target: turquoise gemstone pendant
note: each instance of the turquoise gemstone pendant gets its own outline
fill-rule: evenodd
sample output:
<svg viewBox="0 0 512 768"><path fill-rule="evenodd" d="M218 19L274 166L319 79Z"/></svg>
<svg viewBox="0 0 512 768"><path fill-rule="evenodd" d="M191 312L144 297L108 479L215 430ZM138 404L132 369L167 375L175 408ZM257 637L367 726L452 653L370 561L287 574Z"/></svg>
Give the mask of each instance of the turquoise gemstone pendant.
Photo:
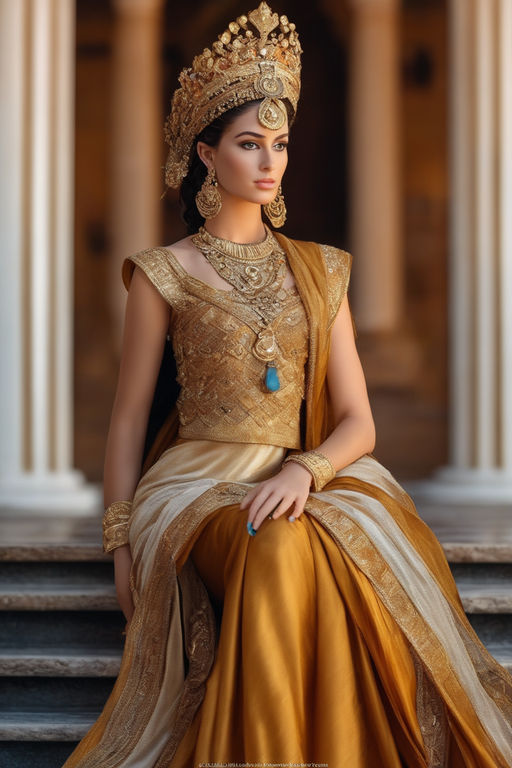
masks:
<svg viewBox="0 0 512 768"><path fill-rule="evenodd" d="M280 390L280 382L277 370L277 368L273 365L268 364L265 376L265 386L269 392L274 392Z"/></svg>

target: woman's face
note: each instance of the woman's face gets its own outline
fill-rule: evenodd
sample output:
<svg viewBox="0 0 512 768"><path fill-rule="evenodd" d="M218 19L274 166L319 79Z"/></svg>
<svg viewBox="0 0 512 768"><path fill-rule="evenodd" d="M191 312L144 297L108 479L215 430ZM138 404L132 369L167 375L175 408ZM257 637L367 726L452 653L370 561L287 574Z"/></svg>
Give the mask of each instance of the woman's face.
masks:
<svg viewBox="0 0 512 768"><path fill-rule="evenodd" d="M249 107L231 123L223 133L218 145L214 148L201 144L203 150L210 150L201 156L215 167L220 193L224 200L228 197L241 199L262 205L270 202L276 195L287 164L288 119L279 130L273 130L263 127L259 122L257 116L259 104Z"/></svg>

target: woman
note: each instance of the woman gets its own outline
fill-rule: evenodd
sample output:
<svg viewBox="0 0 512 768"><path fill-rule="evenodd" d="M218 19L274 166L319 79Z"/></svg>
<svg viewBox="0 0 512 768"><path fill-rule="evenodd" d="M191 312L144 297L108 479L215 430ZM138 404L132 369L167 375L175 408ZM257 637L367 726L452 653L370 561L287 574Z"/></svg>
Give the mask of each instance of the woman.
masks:
<svg viewBox="0 0 512 768"><path fill-rule="evenodd" d="M287 164L287 144L300 90L300 47L294 25L264 4L236 21L182 73L166 128L170 151L166 171L168 185L179 186L191 235L167 248L149 249L124 260L123 277L128 293L121 368L106 451L104 545L114 556L117 593L128 623L121 673L102 714L65 765L182 768L210 764L272 765L313 763L331 768L509 766L512 760L512 679L487 653L468 623L440 545L416 512L410 498L372 455L375 433L365 383L355 346L347 294L351 255L332 247L294 241L269 230L262 222L262 207L274 227L283 224L285 212L280 184ZM172 340L180 389L177 403L156 438L140 472L148 418L167 333Z"/></svg>

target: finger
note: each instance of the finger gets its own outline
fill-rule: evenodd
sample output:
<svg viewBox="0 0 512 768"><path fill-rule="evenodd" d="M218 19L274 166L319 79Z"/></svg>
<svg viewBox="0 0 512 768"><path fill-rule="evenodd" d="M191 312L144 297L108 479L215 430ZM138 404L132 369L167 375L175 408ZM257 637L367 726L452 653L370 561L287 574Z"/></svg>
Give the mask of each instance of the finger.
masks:
<svg viewBox="0 0 512 768"><path fill-rule="evenodd" d="M293 508L288 518L292 523L299 518L304 512L305 500L297 499L295 503ZM290 517L294 519L290 520Z"/></svg>
<svg viewBox="0 0 512 768"><path fill-rule="evenodd" d="M244 509L250 504L252 500L257 494L261 490L260 486L255 486L249 490L243 499L240 503L240 509Z"/></svg>
<svg viewBox="0 0 512 768"><path fill-rule="evenodd" d="M248 510L248 521L253 523L259 511L264 505L268 505L270 503L269 511L277 504L280 499L276 497L274 502L269 501L275 496L276 492L267 487L268 488L261 488L259 493L252 501Z"/></svg>
<svg viewBox="0 0 512 768"><path fill-rule="evenodd" d="M273 517L279 516L280 513L285 510L291 505L294 498L288 495L284 497L276 492L271 495L265 503L260 507L253 523L253 526L256 530L269 514L271 512L273 512Z"/></svg>
<svg viewBox="0 0 512 768"><path fill-rule="evenodd" d="M245 508L249 507L249 514L255 514L260 504L264 502L274 492L274 487L269 480L258 485L250 491L244 499L243 503ZM246 503L246 498L249 501Z"/></svg>
<svg viewBox="0 0 512 768"><path fill-rule="evenodd" d="M291 510L293 506L293 497L286 496L288 497L283 498L276 508L272 512L272 519L276 519L280 517L285 514L287 510Z"/></svg>
<svg viewBox="0 0 512 768"><path fill-rule="evenodd" d="M264 501L272 491L271 488L261 485L259 485L250 491L240 504L240 509L248 509L250 514L251 509L255 509L258 505L258 501Z"/></svg>

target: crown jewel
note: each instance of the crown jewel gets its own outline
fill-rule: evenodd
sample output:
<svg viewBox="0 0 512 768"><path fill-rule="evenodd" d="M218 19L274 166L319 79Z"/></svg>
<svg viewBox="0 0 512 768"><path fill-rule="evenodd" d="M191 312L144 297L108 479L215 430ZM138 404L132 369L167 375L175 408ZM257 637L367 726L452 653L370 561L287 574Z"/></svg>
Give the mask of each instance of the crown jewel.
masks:
<svg viewBox="0 0 512 768"><path fill-rule="evenodd" d="M199 132L227 110L253 100L262 100L258 112L258 120L266 127L276 130L285 123L286 109L281 99L288 99L295 113L300 91L300 55L302 51L295 27L286 17L273 12L266 2L261 2L258 8L232 22L211 46L193 59L192 66L183 70L179 77L180 87L174 93L170 112L165 125L165 138L170 147L166 168L166 183L172 187L178 187L188 171L193 141Z"/></svg>

